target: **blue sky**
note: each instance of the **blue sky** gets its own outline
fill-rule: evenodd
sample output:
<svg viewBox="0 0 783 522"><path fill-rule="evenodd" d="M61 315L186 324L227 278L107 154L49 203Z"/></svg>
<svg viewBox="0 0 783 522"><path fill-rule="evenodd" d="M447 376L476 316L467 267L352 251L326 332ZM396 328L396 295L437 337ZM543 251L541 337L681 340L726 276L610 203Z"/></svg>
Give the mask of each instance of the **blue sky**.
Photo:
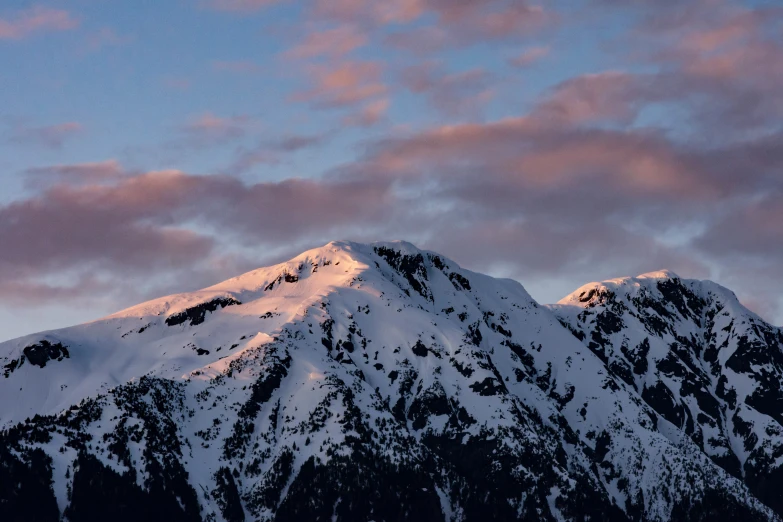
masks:
<svg viewBox="0 0 783 522"><path fill-rule="evenodd" d="M453 3L442 0L393 0L380 4L347 0L219 0L189 1L9 0L0 9L0 303L0 339L95 318L160 294L203 286L337 238L372 240L403 238L442 252L471 269L517 278L541 301L550 302L588 281L670 267L684 277L711 278L734 289L749 306L780 325L781 305L781 165L779 150L783 96L781 10L771 2L696 0L687 4L601 0L547 2L487 0Z"/></svg>

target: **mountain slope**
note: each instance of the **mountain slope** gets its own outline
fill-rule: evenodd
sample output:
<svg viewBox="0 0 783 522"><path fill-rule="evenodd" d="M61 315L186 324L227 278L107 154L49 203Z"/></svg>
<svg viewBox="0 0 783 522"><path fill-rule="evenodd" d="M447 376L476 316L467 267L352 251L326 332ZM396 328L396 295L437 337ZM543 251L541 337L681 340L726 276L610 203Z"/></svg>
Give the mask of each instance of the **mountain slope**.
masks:
<svg viewBox="0 0 783 522"><path fill-rule="evenodd" d="M686 434L715 462L736 477L743 479L756 495L779 513L783 512L783 497L779 485L783 477L783 330L766 323L740 304L732 292L710 281L685 280L670 272L657 272L633 278L625 278L586 285L551 307L565 325L601 359L615 376L634 388L663 419Z"/></svg>
<svg viewBox="0 0 783 522"><path fill-rule="evenodd" d="M338 241L303 254L284 264L254 271L201 291L160 298L88 324L21 338L0 345L0 426L0 520L139 520L488 520L780 520L737 480L707 457L697 442L666 422L641 398L636 381L624 379L561 324L554 312L537 304L518 283L475 274L438 255L401 242L366 245Z"/></svg>

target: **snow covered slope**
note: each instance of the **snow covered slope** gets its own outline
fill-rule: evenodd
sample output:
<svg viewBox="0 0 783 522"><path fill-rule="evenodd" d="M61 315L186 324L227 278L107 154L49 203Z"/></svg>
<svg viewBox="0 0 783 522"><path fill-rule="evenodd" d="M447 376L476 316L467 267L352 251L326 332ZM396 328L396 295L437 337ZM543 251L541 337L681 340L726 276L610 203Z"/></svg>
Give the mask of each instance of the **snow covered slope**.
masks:
<svg viewBox="0 0 783 522"><path fill-rule="evenodd" d="M198 292L164 297L85 325L33 335L0 345L0 520L203 520L207 521L278 520L780 520L776 514L750 493L743 481L764 492L720 458L730 451L746 464L752 457L747 438L730 438L725 415L702 440L649 397L640 373L618 373L608 340L603 350L582 344L579 315L585 302L548 308L538 305L517 282L472 273L443 257L402 242L365 245L336 241L276 266L260 269ZM772 439L773 423L758 425L765 412L740 405L755 389L750 375L770 375L753 358L747 371L730 373L721 390L737 389L735 409L762 446ZM702 441L724 434L726 451L707 449ZM648 367L657 365L657 339L650 339ZM720 350L716 361L729 368L730 355ZM757 344L736 341L759 357ZM755 468L764 480L772 466ZM693 416L701 430L710 423Z"/></svg>
<svg viewBox="0 0 783 522"><path fill-rule="evenodd" d="M656 273L586 285L551 307L569 329L601 360L615 377L633 388L662 418L661 422L686 434L716 463L734 476L743 479L756 496L780 513L783 509L783 330L768 324L741 305L732 292L710 281L683 280L671 272Z"/></svg>

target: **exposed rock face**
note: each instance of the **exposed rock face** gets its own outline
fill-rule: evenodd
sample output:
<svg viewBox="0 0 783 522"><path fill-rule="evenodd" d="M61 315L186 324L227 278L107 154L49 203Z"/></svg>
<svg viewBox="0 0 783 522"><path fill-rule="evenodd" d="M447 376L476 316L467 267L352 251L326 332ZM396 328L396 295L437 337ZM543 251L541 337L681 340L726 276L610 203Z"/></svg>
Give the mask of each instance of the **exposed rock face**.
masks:
<svg viewBox="0 0 783 522"><path fill-rule="evenodd" d="M219 308L223 308L227 306L237 305L242 304L234 298L227 297L217 298L207 302L198 304L168 317L165 322L169 326L173 326L180 325L187 322L192 326L198 325L204 322L207 312L214 312Z"/></svg>
<svg viewBox="0 0 783 522"><path fill-rule="evenodd" d="M778 377L753 361L739 373L717 332L714 341L721 378L703 364L711 342L679 328L688 321L704 321L711 305L709 299L681 281L641 303L646 319L627 302L586 290L573 306L541 307L516 283L468 272L442 256L400 242L371 245L332 243L277 266L257 270L202 291L154 300L90 324L47 333L44 347L40 335L0 344L0 365L26 358L33 364L17 364L0 383L0 520L181 520L185 521L326 520L595 520L616 521L778 520L770 486L776 478L774 450L757 454L772 459L745 474L751 455L775 437L761 438L757 424L763 414L776 424L776 392L749 390L737 376L756 375L759 386ZM754 361L765 360L761 334L742 343ZM63 360L38 366L25 350L39 344L32 357ZM638 320L646 335L631 335L630 319ZM717 309L710 332L725 327ZM754 329L764 333L763 323L755 317Z"/></svg>
<svg viewBox="0 0 783 522"><path fill-rule="evenodd" d="M22 351L22 355L15 359L11 359L8 363L3 365L3 375L7 378L18 368L20 368L27 360L31 364L40 368L44 368L49 361L60 361L71 356L68 349L59 342L53 344L44 339L34 344L25 347Z"/></svg>

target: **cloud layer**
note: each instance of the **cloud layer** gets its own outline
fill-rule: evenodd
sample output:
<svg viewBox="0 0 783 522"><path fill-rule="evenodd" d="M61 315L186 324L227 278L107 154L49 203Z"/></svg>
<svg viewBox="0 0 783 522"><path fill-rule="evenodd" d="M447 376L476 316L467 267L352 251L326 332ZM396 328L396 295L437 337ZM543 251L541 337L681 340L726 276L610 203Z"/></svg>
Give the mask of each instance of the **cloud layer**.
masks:
<svg viewBox="0 0 783 522"><path fill-rule="evenodd" d="M394 0L385 2L311 0L301 5L301 20L280 39L286 44L268 62L211 57L203 66L213 75L229 74L232 82L263 79L269 70L289 73L294 85L279 101L299 116L277 128L244 114L200 109L173 126L167 148L221 152L230 158L222 169L208 173L130 168L131 162L115 160L35 166L24 170L23 194L0 205L0 298L37 305L102 296L123 304L171 290L207 284L338 237L362 240L404 238L441 252L474 269L514 277L551 300L589 280L670 268L685 276L711 278L732 286L748 304L768 318L783 324L783 278L783 73L783 8L750 6L729 0L697 0L685 4L591 0L586 11L576 13L518 0ZM605 43L608 67L567 75L555 66L564 51L556 38L592 21L601 10L630 14L627 26ZM73 16L40 8L0 19L0 38L20 39L37 31L72 29ZM57 153L84 129L73 122L42 126L16 126L8 139ZM255 19L276 1L212 0L200 6L231 13L223 17ZM555 79L538 91L528 88L538 70ZM291 159L305 153L317 159L305 169ZM344 151L339 162L331 160L334 150ZM246 114L260 114L250 100ZM284 164L284 174L268 174Z"/></svg>

